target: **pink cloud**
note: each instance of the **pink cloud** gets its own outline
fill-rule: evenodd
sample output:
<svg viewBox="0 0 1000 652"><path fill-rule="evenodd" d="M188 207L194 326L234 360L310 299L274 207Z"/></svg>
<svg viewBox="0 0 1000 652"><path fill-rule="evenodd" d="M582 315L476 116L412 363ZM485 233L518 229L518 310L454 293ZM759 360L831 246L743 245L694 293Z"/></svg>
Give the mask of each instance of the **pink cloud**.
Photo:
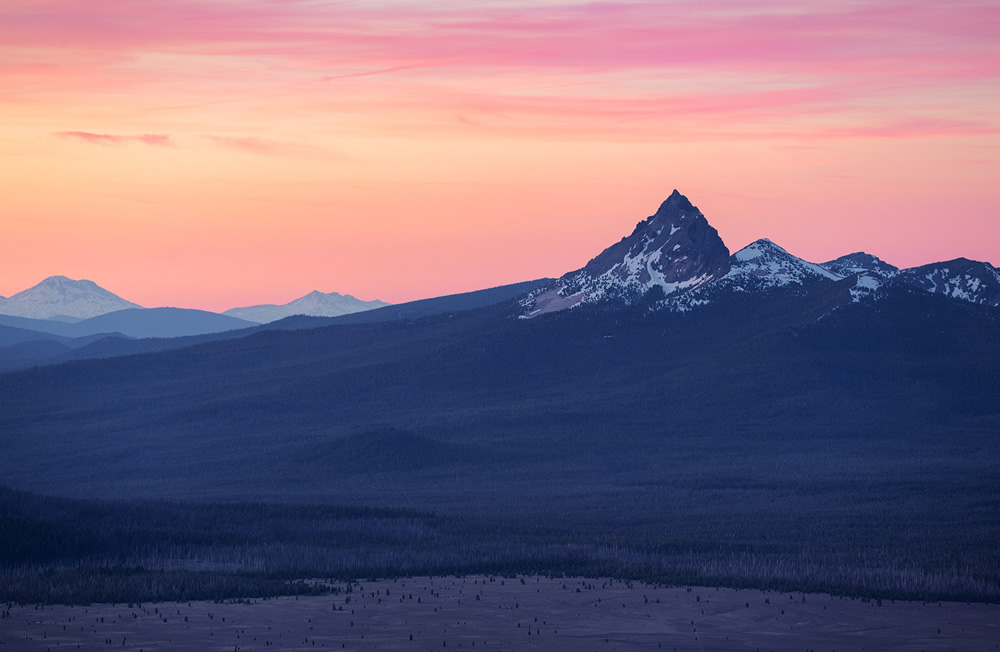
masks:
<svg viewBox="0 0 1000 652"><path fill-rule="evenodd" d="M118 144L124 142L124 138L120 136L79 131L65 131L55 134L61 137L81 140L88 143L105 145L112 144Z"/></svg>
<svg viewBox="0 0 1000 652"><path fill-rule="evenodd" d="M257 137L233 136L203 134L201 137L220 147L257 155L270 156L284 156L300 158L323 159L334 159L341 158L341 155L324 148L299 143L278 141L270 139Z"/></svg>
<svg viewBox="0 0 1000 652"><path fill-rule="evenodd" d="M160 134L124 135L103 134L81 131L65 131L59 132L55 135L65 138L80 140L84 142L92 144L105 145L120 144L130 142L140 142L148 145L159 146L173 146L170 135Z"/></svg>
<svg viewBox="0 0 1000 652"><path fill-rule="evenodd" d="M160 146L165 146L169 147L174 145L169 135L159 134L144 134L142 135L133 137L132 139L149 145Z"/></svg>
<svg viewBox="0 0 1000 652"><path fill-rule="evenodd" d="M252 137L237 137L213 135L203 135L204 138L221 147L233 149L255 154L266 155L271 155L277 153L280 148L279 144L270 140Z"/></svg>
<svg viewBox="0 0 1000 652"><path fill-rule="evenodd" d="M417 65L407 65L405 66L397 66L389 68L351 73L336 75L329 75L321 78L322 81L330 81L387 74L424 67Z"/></svg>
<svg viewBox="0 0 1000 652"><path fill-rule="evenodd" d="M251 0L237 3L202 0L147 0L143 2L7 0L0 9L0 57L9 51L13 65L0 71L0 102L19 93L99 94L113 90L122 98L132 86L156 89L137 98L166 92L180 104L247 96L290 97L295 109L345 111L396 125L483 128L620 133L623 123L686 119L710 130L736 131L775 119L839 113L842 129L863 132L849 125L870 124L879 112L939 113L944 91L957 86L990 86L1000 81L1000 6L970 0L832 4L765 0L753 4L732 0L705 5L693 2L545 4L526 6L432 3L390 5ZM259 138L218 136L215 145L262 155L289 154L302 147ZM555 83L562 77L583 82L589 89L582 95L564 94ZM983 118L957 102L950 118L972 124ZM143 67L163 56L174 57L166 69ZM253 75L234 74L241 65L252 67ZM352 92L331 95L348 84Z"/></svg>
<svg viewBox="0 0 1000 652"><path fill-rule="evenodd" d="M924 138L977 135L994 135L1000 133L1000 129L987 124L967 121L934 119L924 118L905 120L879 125L870 125L829 129L818 132L814 136L828 138L870 138L879 139Z"/></svg>
<svg viewBox="0 0 1000 652"><path fill-rule="evenodd" d="M142 51L283 57L305 66L371 65L388 69L420 65L567 68L594 70L615 70L687 65L745 68L763 65L785 70L846 65L853 71L862 60L875 68L910 57L918 75L925 64L949 68L976 61L996 67L995 35L1000 32L1000 7L974 2L916 2L834 6L823 4L761 2L749 9L745 3L714 3L709 10L692 4L640 3L588 3L510 8L446 3L387 7L297 2L194 2L190 0L150 0L142 3L10 0L0 12L0 40L10 45L103 51ZM903 67L896 72L911 75L914 69Z"/></svg>

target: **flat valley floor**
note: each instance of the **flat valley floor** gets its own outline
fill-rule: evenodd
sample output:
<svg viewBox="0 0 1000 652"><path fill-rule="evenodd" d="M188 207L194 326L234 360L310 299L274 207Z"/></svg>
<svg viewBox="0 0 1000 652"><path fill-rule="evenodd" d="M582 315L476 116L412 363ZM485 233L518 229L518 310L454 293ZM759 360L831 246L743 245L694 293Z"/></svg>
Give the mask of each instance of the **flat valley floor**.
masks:
<svg viewBox="0 0 1000 652"><path fill-rule="evenodd" d="M608 651L659 650L845 652L850 650L967 651L1000 649L1000 605L859 600L826 595L692 587L660 588L641 583L605 579L525 577L472 577L416 578L363 582L337 594L314 597L288 597L228 603L203 602L96 605L85 607L11 605L8 618L0 619L0 650L117 650L130 651L213 650L243 652L262 650L527 650Z"/></svg>

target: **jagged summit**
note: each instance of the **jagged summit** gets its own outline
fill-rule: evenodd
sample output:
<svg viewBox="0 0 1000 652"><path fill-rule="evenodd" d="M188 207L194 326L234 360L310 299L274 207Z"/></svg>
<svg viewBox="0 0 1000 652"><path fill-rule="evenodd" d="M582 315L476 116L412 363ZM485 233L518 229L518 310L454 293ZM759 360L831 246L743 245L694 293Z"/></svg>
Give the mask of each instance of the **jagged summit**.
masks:
<svg viewBox="0 0 1000 652"><path fill-rule="evenodd" d="M69 317L79 319L85 319L128 308L142 308L137 304L130 302L106 290L89 280L75 280L59 275L49 277L33 287L18 293L8 299L0 301L0 314L37 319L50 319L56 317Z"/></svg>
<svg viewBox="0 0 1000 652"><path fill-rule="evenodd" d="M721 272L729 253L718 234L701 213L685 196L674 190L668 199L663 202L655 214L638 224L632 234L602 252L582 269L596 278L613 270L618 278L625 281L638 273L637 281L642 285L659 284L666 290L668 284L683 283L696 276ZM636 260L648 264L644 266L636 265Z"/></svg>
<svg viewBox="0 0 1000 652"><path fill-rule="evenodd" d="M631 304L654 288L659 288L666 295L692 288L725 275L729 267L729 252L718 234L701 213L684 195L675 190L653 215L638 223L631 234L602 252L581 269L565 275L552 284L530 294L523 303L525 315L530 317L603 300Z"/></svg>

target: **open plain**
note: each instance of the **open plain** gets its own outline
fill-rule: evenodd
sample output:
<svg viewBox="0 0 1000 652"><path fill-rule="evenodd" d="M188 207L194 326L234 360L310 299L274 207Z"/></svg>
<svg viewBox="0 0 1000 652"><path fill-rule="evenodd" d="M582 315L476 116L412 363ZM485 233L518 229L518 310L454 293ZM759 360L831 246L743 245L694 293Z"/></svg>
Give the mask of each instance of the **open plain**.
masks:
<svg viewBox="0 0 1000 652"><path fill-rule="evenodd" d="M335 586L331 595L228 602L155 603L76 606L8 606L0 625L0 649L19 650L113 649L130 651L209 650L227 651L344 649L349 650L689 650L746 651L950 650L967 652L1000 649L1000 605L862 600L827 595L695 587L661 587L612 579L472 576L394 579Z"/></svg>

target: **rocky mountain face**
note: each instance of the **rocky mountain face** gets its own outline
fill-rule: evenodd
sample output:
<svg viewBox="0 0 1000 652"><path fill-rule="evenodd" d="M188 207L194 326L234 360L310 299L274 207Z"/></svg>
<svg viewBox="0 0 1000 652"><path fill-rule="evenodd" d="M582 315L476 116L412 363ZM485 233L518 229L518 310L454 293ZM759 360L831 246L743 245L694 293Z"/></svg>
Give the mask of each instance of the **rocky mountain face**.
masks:
<svg viewBox="0 0 1000 652"><path fill-rule="evenodd" d="M63 276L52 276L33 287L18 293L8 299L0 301L0 314L37 319L70 318L76 320L85 319L124 309L143 307L124 299L106 290L89 280L73 280Z"/></svg>
<svg viewBox="0 0 1000 652"><path fill-rule="evenodd" d="M324 317L333 317L380 308L391 305L379 300L367 301L361 300L349 295L342 295L338 293L325 293L315 291L284 305L269 304L229 309L222 314L259 323L268 323L294 315L302 315Z"/></svg>
<svg viewBox="0 0 1000 652"><path fill-rule="evenodd" d="M695 288L724 276L730 268L729 251L715 230L696 207L675 190L654 215L637 224L632 234L606 249L581 269L567 274L549 285L531 293L523 303L526 318L582 305L607 301L629 304L643 297L656 287L665 296Z"/></svg>
<svg viewBox="0 0 1000 652"><path fill-rule="evenodd" d="M721 297L735 294L765 296L776 293L806 294L819 287L840 284L845 303L879 299L892 287L921 290L973 303L1000 306L1000 272L989 263L960 259L901 270L866 252L857 252L820 264L804 261L767 239L759 240L731 255L716 231L687 199L675 190L654 215L639 223L631 235L603 251L587 265L528 295L521 303L524 319L588 304L607 302L628 305L645 300L655 309L685 312L711 303Z"/></svg>

